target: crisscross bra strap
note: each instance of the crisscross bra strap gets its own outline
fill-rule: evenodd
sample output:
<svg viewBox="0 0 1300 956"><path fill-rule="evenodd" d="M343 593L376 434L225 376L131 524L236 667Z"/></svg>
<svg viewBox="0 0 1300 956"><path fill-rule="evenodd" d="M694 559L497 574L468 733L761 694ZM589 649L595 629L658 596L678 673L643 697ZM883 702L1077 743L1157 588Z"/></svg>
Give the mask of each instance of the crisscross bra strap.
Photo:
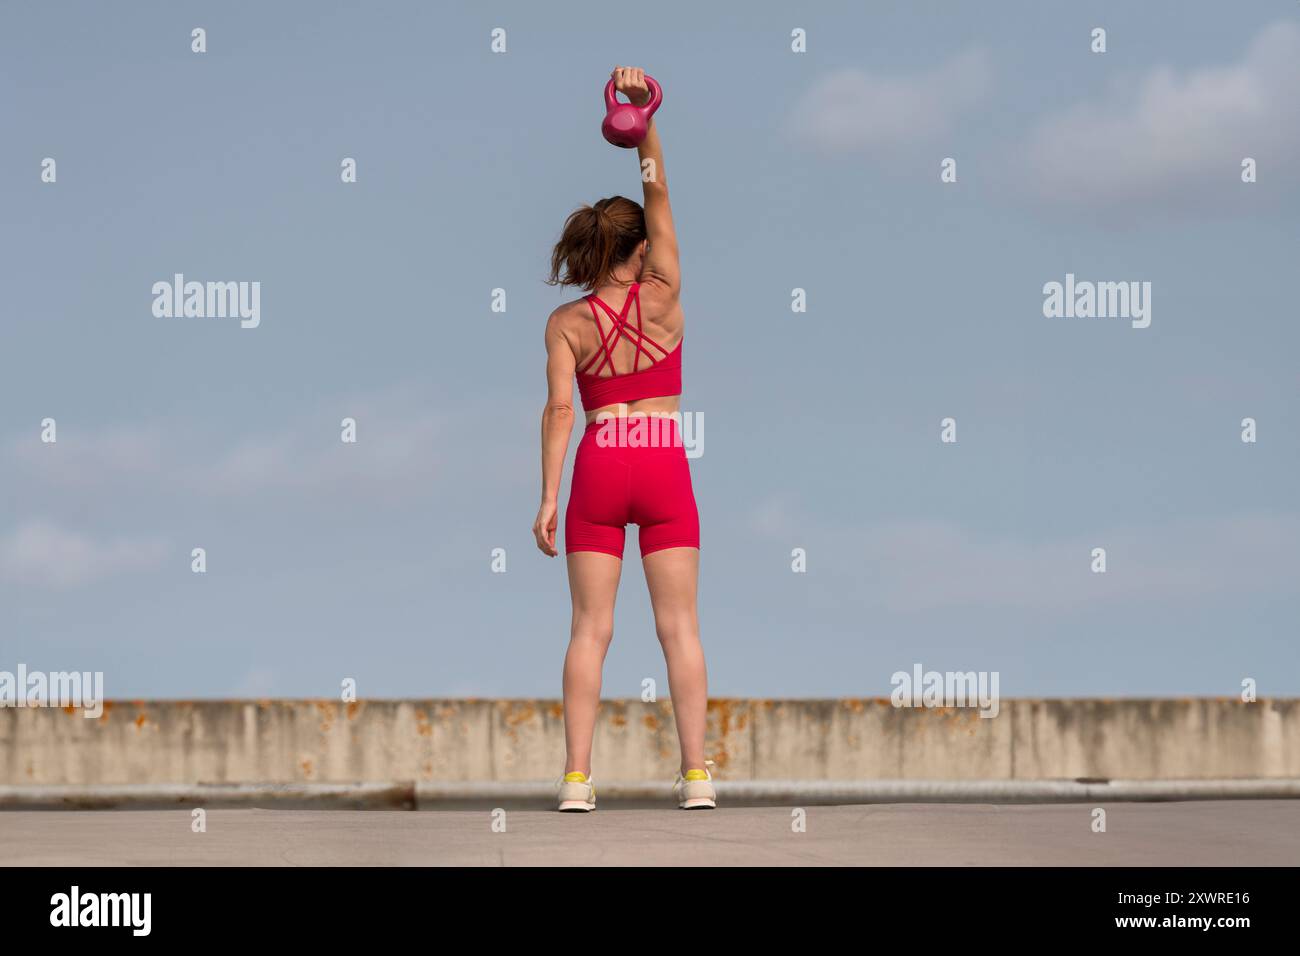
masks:
<svg viewBox="0 0 1300 956"><path fill-rule="evenodd" d="M621 313L615 313L611 307L592 293L585 297L596 322L600 348L578 372L600 376L601 371L608 365L612 375L618 374L614 363L612 343L616 344L620 336L624 336L635 345L633 372L639 371L639 359L644 352L651 366L671 353L644 333L639 300L639 283L633 283ZM611 326L607 335L602 329L597 304L606 312L611 321ZM632 329L627 320L630 309L635 302L636 308L636 328ZM648 343L663 354L657 357L642 343ZM588 372L597 359L601 359L594 371Z"/></svg>

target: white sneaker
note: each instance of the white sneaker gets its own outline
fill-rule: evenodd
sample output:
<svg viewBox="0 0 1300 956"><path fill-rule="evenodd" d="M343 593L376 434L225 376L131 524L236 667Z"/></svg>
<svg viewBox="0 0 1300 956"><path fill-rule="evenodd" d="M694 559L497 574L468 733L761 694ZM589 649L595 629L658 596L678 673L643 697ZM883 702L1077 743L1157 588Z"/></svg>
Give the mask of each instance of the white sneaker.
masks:
<svg viewBox="0 0 1300 956"><path fill-rule="evenodd" d="M558 810L569 812L588 812L595 809L595 789L592 780L581 772L566 773L558 786Z"/></svg>
<svg viewBox="0 0 1300 956"><path fill-rule="evenodd" d="M716 808L716 794L712 781L711 773L707 767L712 765L714 761L706 761L706 769L689 769L683 777L679 770L674 785L674 793L680 809L709 809Z"/></svg>

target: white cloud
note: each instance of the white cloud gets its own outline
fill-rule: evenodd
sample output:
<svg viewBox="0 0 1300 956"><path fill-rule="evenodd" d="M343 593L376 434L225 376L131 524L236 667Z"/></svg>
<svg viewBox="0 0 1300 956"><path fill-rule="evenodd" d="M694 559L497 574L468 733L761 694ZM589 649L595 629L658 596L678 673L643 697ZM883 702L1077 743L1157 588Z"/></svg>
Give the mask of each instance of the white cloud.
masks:
<svg viewBox="0 0 1300 956"><path fill-rule="evenodd" d="M45 482L68 486L94 486L113 479L129 481L158 471L163 465L163 435L157 427L109 426L86 433L65 422L59 422L58 441L51 443L42 442L33 428L22 438L11 441L7 450L8 457L14 464Z"/></svg>
<svg viewBox="0 0 1300 956"><path fill-rule="evenodd" d="M801 141L828 154L866 154L890 158L905 148L939 139L951 132L962 111L983 100L991 85L991 72L986 54L973 50L958 55L927 71L905 76L886 76L849 68L827 75L800 100L789 124L790 133Z"/></svg>
<svg viewBox="0 0 1300 956"><path fill-rule="evenodd" d="M1261 177L1289 177L1295 181L1300 153L1300 26L1283 20L1262 30L1238 64L1179 72L1164 66L1153 68L1142 77L1119 84L1097 101L1084 102L1041 120L1031 132L1012 168L1022 169L1024 179L1038 198L1063 205L1100 206L1171 206L1209 201L1206 189L1239 185L1242 159L1249 156L1258 160Z"/></svg>
<svg viewBox="0 0 1300 956"><path fill-rule="evenodd" d="M1135 601L1184 606L1222 595L1293 594L1300 571L1300 515L1288 513L1186 519L1161 526L1100 528L1086 536L1037 542L993 534L978 534L950 521L918 519L866 527L830 528L783 513L779 528L768 527L767 505L751 515L751 530L809 548L810 576L825 574L838 592L856 592L865 603L904 612L949 606L973 606L1058 610ZM1092 548L1106 548L1108 571L1100 574L1090 571Z"/></svg>
<svg viewBox="0 0 1300 956"><path fill-rule="evenodd" d="M318 488L394 493L425 490L443 471L443 464L451 455L450 431L456 420L441 412L429 396L409 387L397 387L381 393L337 400L328 411L321 409L316 420L299 420L294 427L257 435L239 443L212 462L186 468L185 483L208 493L240 495L265 490L306 490ZM341 442L342 421L345 417L357 420L357 443Z"/></svg>
<svg viewBox="0 0 1300 956"><path fill-rule="evenodd" d="M246 672L237 684L233 692L234 696L242 698L258 698L270 696L274 691L276 684L274 672L267 667L255 666Z"/></svg>
<svg viewBox="0 0 1300 956"><path fill-rule="evenodd" d="M119 538L101 542L83 534L62 529L45 521L31 519L0 539L0 579L13 584L57 587L72 587L117 574L157 569L169 553L166 543L159 538Z"/></svg>
<svg viewBox="0 0 1300 956"><path fill-rule="evenodd" d="M58 443L44 445L33 432L8 442L0 466L36 485L78 489L82 494L100 496L194 494L216 498L254 494L317 491L426 497L434 480L452 478L476 486L508 471L520 455L513 421L497 420L501 413L485 404L472 416L446 411L448 400L419 385L397 385L376 392L331 397L290 421L268 427L264 419L250 419L242 426L236 423L234 440L196 429L172 429L166 422L78 431L61 422ZM357 419L357 444L344 444L339 438L344 417ZM472 457L463 453L467 446L476 449Z"/></svg>
<svg viewBox="0 0 1300 956"><path fill-rule="evenodd" d="M770 538L789 537L798 536L799 526L793 517L791 506L785 496L772 496L761 501L748 513L747 524L749 529L757 535Z"/></svg>

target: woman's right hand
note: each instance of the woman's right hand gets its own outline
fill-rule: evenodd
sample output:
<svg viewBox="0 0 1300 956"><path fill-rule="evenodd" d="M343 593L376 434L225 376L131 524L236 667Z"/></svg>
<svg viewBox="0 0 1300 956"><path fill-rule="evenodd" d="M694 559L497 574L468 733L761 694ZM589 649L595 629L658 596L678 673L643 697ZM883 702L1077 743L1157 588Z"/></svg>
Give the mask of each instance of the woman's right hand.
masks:
<svg viewBox="0 0 1300 956"><path fill-rule="evenodd" d="M649 88L645 81L645 70L631 67L616 67L610 76L614 79L616 92L626 95L633 105L644 106L649 103L651 96Z"/></svg>
<svg viewBox="0 0 1300 956"><path fill-rule="evenodd" d="M546 501L541 504L533 529L538 548L545 554L549 556L557 556L558 552L555 545L558 516L558 508L556 502Z"/></svg>

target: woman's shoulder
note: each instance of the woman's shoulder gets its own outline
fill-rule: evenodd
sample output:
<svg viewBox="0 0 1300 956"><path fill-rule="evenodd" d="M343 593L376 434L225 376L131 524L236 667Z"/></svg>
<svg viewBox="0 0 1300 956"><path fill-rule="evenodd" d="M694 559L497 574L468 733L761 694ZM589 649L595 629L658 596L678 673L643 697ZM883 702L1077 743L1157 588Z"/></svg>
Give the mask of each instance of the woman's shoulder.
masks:
<svg viewBox="0 0 1300 956"><path fill-rule="evenodd" d="M584 297L561 304L556 307L549 316L546 324L548 336L558 336L564 338L576 351L580 345L583 326L590 322L590 315L586 310Z"/></svg>
<svg viewBox="0 0 1300 956"><path fill-rule="evenodd" d="M552 312L549 321L566 330L576 330L591 318L585 296L561 304Z"/></svg>

